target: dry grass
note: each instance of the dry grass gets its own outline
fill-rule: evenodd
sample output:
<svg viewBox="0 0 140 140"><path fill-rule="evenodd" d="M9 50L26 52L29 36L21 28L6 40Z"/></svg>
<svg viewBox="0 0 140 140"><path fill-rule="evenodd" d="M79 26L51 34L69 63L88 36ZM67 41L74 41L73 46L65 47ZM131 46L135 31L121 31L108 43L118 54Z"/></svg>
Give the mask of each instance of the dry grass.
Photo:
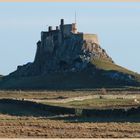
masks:
<svg viewBox="0 0 140 140"><path fill-rule="evenodd" d="M0 91L0 98L19 98L34 99L49 99L56 98L60 97L60 96L65 98L66 97L76 97L88 95L97 94L100 92L96 91L82 91L84 92L78 91L24 91L18 90L20 91Z"/></svg>
<svg viewBox="0 0 140 140"><path fill-rule="evenodd" d="M35 117L19 116L21 117L0 114L0 138L137 138L135 137L140 138L140 123L128 122L95 122L91 121L89 122L85 120L84 122L77 121L73 121L70 119L68 120L60 117L52 119L44 117ZM41 99L56 98L61 96L70 98L71 97L76 97L88 95L102 94L101 92L97 91L87 91L83 92L79 91L50 91L36 92L32 91L28 92L20 91L0 91L1 98L14 98ZM108 90L106 94L112 94L113 97L119 93L120 94L124 93L124 91L116 91L118 92L114 91L108 93ZM129 95L127 91L124 96ZM135 94L136 96L136 92L132 92ZM138 93L137 96L139 96Z"/></svg>
<svg viewBox="0 0 140 140"><path fill-rule="evenodd" d="M79 123L80 122L74 123L66 122L63 120L52 120L45 118L24 117L17 117L4 115L0 115L0 137L9 138L24 138L28 137L53 138L119 138L125 138L130 137L128 138L134 137L132 138L140 137L140 123L112 123L114 122L106 123L95 123L91 122Z"/></svg>
<svg viewBox="0 0 140 140"><path fill-rule="evenodd" d="M109 90L102 88L104 89L89 91L0 91L0 99L4 98L8 98L21 99L19 100L25 99L33 101L38 102L45 104L49 104L54 105L67 107L66 106L74 107L91 108L96 108L117 107L125 107L138 106L140 105L140 91L122 91L118 90L107 91ZM139 103L134 102L134 99L138 99Z"/></svg>
<svg viewBox="0 0 140 140"><path fill-rule="evenodd" d="M118 65L114 64L113 63L106 60L100 59L95 59L91 62L95 65L97 66L95 67L105 70L113 70L118 71L124 73L131 74L137 77L140 77L140 75L136 73L125 68Z"/></svg>
<svg viewBox="0 0 140 140"><path fill-rule="evenodd" d="M140 89L138 90L133 90L125 89L127 90L121 89L107 89L103 88L101 89L97 89L82 91L79 90L75 91L69 90L71 91L44 91L46 90L42 91L24 91L20 90L10 91L2 91L1 89L0 94L0 98L19 98L23 99L21 98L30 99L49 99L56 98L60 97L60 96L65 98L65 97L69 98L74 97L78 97L92 95L140 95Z"/></svg>

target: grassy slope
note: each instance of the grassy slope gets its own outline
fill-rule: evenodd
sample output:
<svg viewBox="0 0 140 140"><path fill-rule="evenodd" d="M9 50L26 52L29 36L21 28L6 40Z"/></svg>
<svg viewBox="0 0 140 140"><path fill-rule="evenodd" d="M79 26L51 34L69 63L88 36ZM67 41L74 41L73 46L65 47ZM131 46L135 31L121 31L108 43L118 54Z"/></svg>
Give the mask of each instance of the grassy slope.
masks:
<svg viewBox="0 0 140 140"><path fill-rule="evenodd" d="M134 72L125 68L110 62L105 60L99 59L94 59L91 63L95 65L96 67L100 69L107 70L108 71L109 70L113 70L128 74L133 75L139 80L140 80L140 74Z"/></svg>
<svg viewBox="0 0 140 140"><path fill-rule="evenodd" d="M67 74L61 73L54 73L56 74L51 74L46 76L42 76L26 77L11 79L9 79L3 82L4 87L10 87L8 88L15 87L16 87L20 89L22 88L26 88L33 89L37 88L41 89L45 87L47 88L52 87L50 88L57 89L59 87L64 89L68 87L69 88L79 87L80 89L81 85L82 85L86 87L88 82L90 86L92 82L92 79L89 79L87 74L79 73L71 73Z"/></svg>
<svg viewBox="0 0 140 140"><path fill-rule="evenodd" d="M57 89L78 89L85 88L104 87L113 87L118 85L119 86L116 82L112 80L112 81L106 78L106 79L97 75L98 76L94 78L90 78L92 77L91 72L86 71L88 72L83 72L73 73L71 72L67 74L65 73L60 73L50 74L46 76L27 77L18 78L14 79L10 79L4 82L3 83L4 86L2 87L9 88L26 89L42 89L46 88ZM112 63L105 60L98 60L97 59L91 62L91 63L95 65L97 68L102 69L107 71L110 70L114 70L125 73L130 74L136 77L137 80L140 81L140 75L124 68L115 64Z"/></svg>

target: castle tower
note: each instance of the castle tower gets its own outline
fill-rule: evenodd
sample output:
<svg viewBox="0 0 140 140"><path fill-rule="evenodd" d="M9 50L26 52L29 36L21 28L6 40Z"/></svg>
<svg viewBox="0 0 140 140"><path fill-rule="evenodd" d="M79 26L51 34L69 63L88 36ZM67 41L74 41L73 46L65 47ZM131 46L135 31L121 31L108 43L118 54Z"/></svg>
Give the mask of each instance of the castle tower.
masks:
<svg viewBox="0 0 140 140"><path fill-rule="evenodd" d="M77 22L76 19L77 21L76 17L77 19L76 14L76 10L75 12L75 23L72 24L72 33L77 33L77 29L76 24Z"/></svg>
<svg viewBox="0 0 140 140"><path fill-rule="evenodd" d="M64 19L61 19L61 25L64 25Z"/></svg>
<svg viewBox="0 0 140 140"><path fill-rule="evenodd" d="M49 26L48 29L49 32L52 31L52 26Z"/></svg>
<svg viewBox="0 0 140 140"><path fill-rule="evenodd" d="M64 19L61 19L60 23L61 21L60 26L61 33L62 41L64 40Z"/></svg>
<svg viewBox="0 0 140 140"><path fill-rule="evenodd" d="M72 26L72 33L77 33L77 30L76 23L73 23Z"/></svg>
<svg viewBox="0 0 140 140"><path fill-rule="evenodd" d="M56 26L56 30L59 30L58 26Z"/></svg>

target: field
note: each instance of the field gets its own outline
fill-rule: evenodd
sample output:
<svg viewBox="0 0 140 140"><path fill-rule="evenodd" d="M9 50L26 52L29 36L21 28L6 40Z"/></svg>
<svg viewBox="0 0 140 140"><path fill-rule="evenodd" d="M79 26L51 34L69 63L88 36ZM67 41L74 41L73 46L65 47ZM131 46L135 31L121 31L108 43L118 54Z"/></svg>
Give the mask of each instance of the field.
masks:
<svg viewBox="0 0 140 140"><path fill-rule="evenodd" d="M52 102L47 102L47 101L45 102L39 101L45 104L55 105L59 106L58 105L60 106L69 107L86 108L98 108L96 109L102 108L100 109L107 108L121 108L126 107L126 108L128 107L139 106L140 104L134 101L134 99L119 99L121 98L117 99L105 99L96 98L92 99L87 99L80 101L71 101L63 103L64 102L56 102L58 103L54 102L56 103ZM138 100L137 100L138 102L140 101Z"/></svg>
<svg viewBox="0 0 140 140"><path fill-rule="evenodd" d="M0 137L9 138L25 138L30 137L35 138L136 138L140 138L140 120L139 118L140 114L136 117L128 118L117 116L115 118L111 117L110 118L101 116L88 117L84 116L78 116L75 114L66 113L68 114L55 114L51 112L47 111L40 105L44 105L59 106L71 108L103 109L114 108L125 108L140 107L140 90L129 90L125 91L121 90L111 90L101 89L103 90L81 91L0 91ZM17 100L21 103L16 103Z"/></svg>
<svg viewBox="0 0 140 140"><path fill-rule="evenodd" d="M83 123L79 122L73 123L62 120L55 120L44 118L27 117L23 117L7 116L1 115L0 118L0 137L8 137L13 138L17 137L19 138L36 137L59 138L108 138L112 137L113 138L136 137L140 137L140 123L131 123L127 122L123 123L109 122L110 123L102 122L104 123L91 122L87 122Z"/></svg>

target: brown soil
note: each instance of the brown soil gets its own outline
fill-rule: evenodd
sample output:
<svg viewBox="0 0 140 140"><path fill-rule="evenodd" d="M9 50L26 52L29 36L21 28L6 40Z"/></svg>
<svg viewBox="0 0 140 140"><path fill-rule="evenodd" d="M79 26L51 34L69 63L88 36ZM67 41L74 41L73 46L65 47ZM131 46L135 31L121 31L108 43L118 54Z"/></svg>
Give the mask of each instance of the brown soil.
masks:
<svg viewBox="0 0 140 140"><path fill-rule="evenodd" d="M44 111L40 110L36 112L36 108L28 106L27 107L23 107L15 105L10 105L5 103L0 105L1 110L0 108L1 113L4 112L0 116L0 138L140 138L140 120L136 123L134 118L133 121L129 120L124 120L121 122L108 121L92 121L94 120L89 121L85 120L82 122L75 118L74 122L73 119L62 116L52 116L55 118L37 117L38 116L42 116L40 115L46 113L45 109ZM22 98L30 100L42 102L45 100L60 101L60 100L65 101L73 99L84 99L90 97L94 95L99 95L99 94L92 92L66 92L35 92L37 93L31 92L24 92L22 91L18 92L4 91L0 91L1 98L14 98L22 100ZM136 95L135 91L134 94L128 94L130 95L124 94L124 98L128 98L132 99L136 98L139 102L140 96L140 90ZM113 93L111 97L109 98L115 97L114 95ZM4 114L8 114L9 111L9 115L2 115ZM12 114L15 115L17 114L17 116L12 116ZM118 96L115 98L120 98L120 96ZM47 116L48 115L41 115L43 116ZM115 93L115 95L119 95L117 94ZM14 112L15 114L12 113Z"/></svg>
<svg viewBox="0 0 140 140"><path fill-rule="evenodd" d="M140 123L128 123L130 122L124 123L113 123L115 122L103 123L85 122L83 123L79 122L73 123L62 120L54 120L46 118L25 117L19 117L4 115L0 115L0 137L9 138L24 138L28 137L45 138L129 138L140 137Z"/></svg>

